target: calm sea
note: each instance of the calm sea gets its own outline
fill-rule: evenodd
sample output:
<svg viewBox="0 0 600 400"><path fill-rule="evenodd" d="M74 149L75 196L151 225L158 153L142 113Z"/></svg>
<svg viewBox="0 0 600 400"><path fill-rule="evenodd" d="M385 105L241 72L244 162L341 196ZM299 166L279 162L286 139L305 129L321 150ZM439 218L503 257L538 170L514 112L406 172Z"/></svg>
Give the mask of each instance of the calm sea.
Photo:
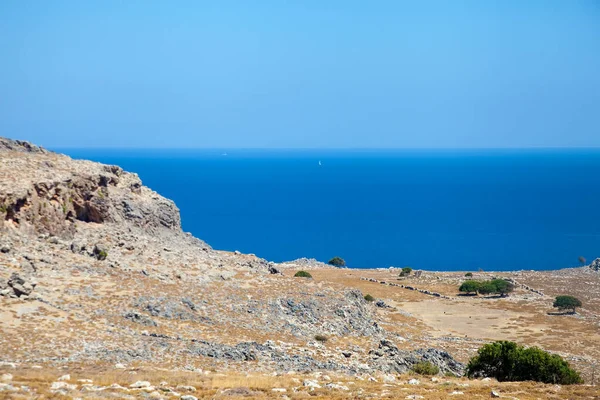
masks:
<svg viewBox="0 0 600 400"><path fill-rule="evenodd" d="M146 185L176 202L181 210L183 228L216 248L253 253L272 261L281 261L310 256L325 261L334 256L342 256L351 267L369 268L395 266L434 270L478 270L556 269L578 265L579 255L591 260L600 256L600 150L420 150L398 151L306 150L61 150L69 155L122 166L126 170L138 173Z"/></svg>

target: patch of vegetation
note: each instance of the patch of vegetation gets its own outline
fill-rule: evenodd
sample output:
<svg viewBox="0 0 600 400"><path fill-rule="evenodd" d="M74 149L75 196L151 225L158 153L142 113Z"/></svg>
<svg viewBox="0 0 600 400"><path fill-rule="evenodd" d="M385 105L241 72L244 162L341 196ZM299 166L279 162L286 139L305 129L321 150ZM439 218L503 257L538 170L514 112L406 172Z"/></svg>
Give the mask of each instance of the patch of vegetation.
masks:
<svg viewBox="0 0 600 400"><path fill-rule="evenodd" d="M492 294L498 294L503 297L514 290L514 285L510 282L503 279L492 279L494 280L482 281L466 280L459 288L459 292L470 293L477 293L485 295Z"/></svg>
<svg viewBox="0 0 600 400"><path fill-rule="evenodd" d="M553 307L557 308L562 311L570 310L572 313L576 313L576 307L581 307L582 305L581 301L575 297L567 295L560 295L562 296L557 296L553 304Z"/></svg>
<svg viewBox="0 0 600 400"><path fill-rule="evenodd" d="M323 335L315 335L314 339L319 342L323 343L327 341L328 340L327 336Z"/></svg>
<svg viewBox="0 0 600 400"><path fill-rule="evenodd" d="M472 276L474 275L470 272L467 272L465 275L465 277L470 278L474 277Z"/></svg>
<svg viewBox="0 0 600 400"><path fill-rule="evenodd" d="M401 272L400 275L400 277L409 276L412 272L412 268L410 267L404 267Z"/></svg>
<svg viewBox="0 0 600 400"><path fill-rule="evenodd" d="M7 213L8 209L8 207L4 204L0 204L0 213Z"/></svg>
<svg viewBox="0 0 600 400"><path fill-rule="evenodd" d="M103 261L101 260L105 260L107 258L108 254L106 251L102 250L97 253L97 259Z"/></svg>
<svg viewBox="0 0 600 400"><path fill-rule="evenodd" d="M338 256L334 257L328 261L328 264L331 265L338 267L342 267L346 265L345 260L340 257L336 257Z"/></svg>
<svg viewBox="0 0 600 400"><path fill-rule="evenodd" d="M490 377L495 378L499 381L533 381L565 385L583 383L582 379L576 371L570 368L569 364L558 355L546 352L536 347L526 348L509 341L499 341L485 345L478 350L478 354L469 361L466 373L468 377Z"/></svg>
<svg viewBox="0 0 600 400"><path fill-rule="evenodd" d="M293 276L295 277L308 278L312 278L312 276L309 272L301 270L302 271L295 272L297 273Z"/></svg>
<svg viewBox="0 0 600 400"><path fill-rule="evenodd" d="M371 302L375 301L375 299L372 295L368 294L364 296L364 299L369 302Z"/></svg>
<svg viewBox="0 0 600 400"><path fill-rule="evenodd" d="M468 280L464 282L463 282L459 288L459 292L470 294L472 293L476 295L480 288L480 282L479 282L472 280Z"/></svg>
<svg viewBox="0 0 600 400"><path fill-rule="evenodd" d="M422 375L437 375L439 372L439 367L435 365L428 361L423 361L414 365L411 370L416 373Z"/></svg>

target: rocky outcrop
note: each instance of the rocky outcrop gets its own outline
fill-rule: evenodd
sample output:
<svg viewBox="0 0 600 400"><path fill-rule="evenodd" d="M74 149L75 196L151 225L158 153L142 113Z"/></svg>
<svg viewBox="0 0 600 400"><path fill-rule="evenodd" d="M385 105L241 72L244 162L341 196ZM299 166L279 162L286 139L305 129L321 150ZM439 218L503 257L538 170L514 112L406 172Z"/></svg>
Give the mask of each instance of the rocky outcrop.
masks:
<svg viewBox="0 0 600 400"><path fill-rule="evenodd" d="M180 230L180 221L179 210L171 200L166 199L144 186L137 175L123 171L120 167L78 160L73 160L66 156L53 153L28 143L0 138L0 168L13 171L10 179L0 181L0 219L11 222L15 227L34 229L37 233L47 233L58 236L72 236L74 232L74 221L129 224L146 229L164 228L176 230Z"/></svg>
<svg viewBox="0 0 600 400"><path fill-rule="evenodd" d="M371 363L374 369L386 372L390 372L405 373L412 369L415 365L421 362L429 362L439 368L441 373L449 373L458 376L463 376L465 365L457 361L448 353L444 351L432 348L426 349L419 349L410 352L399 350L393 343L388 340L382 340L379 345L378 349L369 351L369 354L372 358Z"/></svg>
<svg viewBox="0 0 600 400"><path fill-rule="evenodd" d="M12 297L25 297L31 295L37 283L35 280L27 280L23 278L17 273L13 273L10 277L6 282L0 282L0 295Z"/></svg>
<svg viewBox="0 0 600 400"><path fill-rule="evenodd" d="M600 272L600 258L598 258L594 260L589 266L593 271Z"/></svg>

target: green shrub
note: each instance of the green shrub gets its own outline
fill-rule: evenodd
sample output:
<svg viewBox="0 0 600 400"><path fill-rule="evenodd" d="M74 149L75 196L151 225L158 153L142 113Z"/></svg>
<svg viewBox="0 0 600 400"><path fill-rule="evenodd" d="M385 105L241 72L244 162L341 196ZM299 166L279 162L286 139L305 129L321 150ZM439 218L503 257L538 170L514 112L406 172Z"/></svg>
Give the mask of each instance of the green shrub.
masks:
<svg viewBox="0 0 600 400"><path fill-rule="evenodd" d="M108 254L106 251L102 250L97 253L97 259L100 260L105 260L107 258Z"/></svg>
<svg viewBox="0 0 600 400"><path fill-rule="evenodd" d="M474 283L478 286L477 292L484 295L491 294L498 294L503 297L514 290L514 285L510 282L503 279L494 279L488 281L478 282ZM467 291L465 290L461 290L461 288L466 289L466 287L472 288L472 286L467 286L464 288L465 284L475 281L468 281L463 283L459 289L459 291ZM471 290L467 292L473 292Z"/></svg>
<svg viewBox="0 0 600 400"><path fill-rule="evenodd" d="M465 274L465 277L470 278L474 277L472 276L474 275L470 272L469 272Z"/></svg>
<svg viewBox="0 0 600 400"><path fill-rule="evenodd" d="M334 257L328 261L328 264L331 265L338 267L342 267L346 265L345 260L340 257L336 257L338 256Z"/></svg>
<svg viewBox="0 0 600 400"><path fill-rule="evenodd" d="M582 305L580 300L572 296L564 295L560 295L562 296L557 296L553 304L553 307L558 308L562 311L569 310L573 313L577 312L576 311L576 307L581 307Z"/></svg>
<svg viewBox="0 0 600 400"><path fill-rule="evenodd" d="M568 366L570 365L558 355L548 353L536 347L525 348L513 342L505 341L499 341L485 345L478 350L478 354L469 361L467 368L467 377L492 377L500 381L534 381L557 384L574 384L583 382L579 374Z"/></svg>
<svg viewBox="0 0 600 400"><path fill-rule="evenodd" d="M484 295L496 293L496 288L491 281L483 281L485 282L480 282L479 285L478 291L479 293Z"/></svg>
<svg viewBox="0 0 600 400"><path fill-rule="evenodd" d="M312 276L309 272L301 270L302 271L299 271L293 276L297 277L308 278L312 278Z"/></svg>
<svg viewBox="0 0 600 400"><path fill-rule="evenodd" d="M491 281L492 285L496 288L495 294L496 293L500 294L503 297L514 290L514 285L510 282L506 280L502 279L495 279Z"/></svg>
<svg viewBox="0 0 600 400"><path fill-rule="evenodd" d="M323 343L327 341L329 339L324 335L315 335L314 339L319 342Z"/></svg>
<svg viewBox="0 0 600 400"><path fill-rule="evenodd" d="M472 280L468 280L464 282L463 282L459 288L459 291L465 293L469 294L470 293L477 293L480 287L480 282Z"/></svg>
<svg viewBox="0 0 600 400"><path fill-rule="evenodd" d="M435 365L428 361L423 361L416 364L412 367L412 371L418 374L423 375L437 375L439 372L439 367Z"/></svg>
<svg viewBox="0 0 600 400"><path fill-rule="evenodd" d="M364 296L364 299L369 302L373 302L375 299L372 295L368 294Z"/></svg>
<svg viewBox="0 0 600 400"><path fill-rule="evenodd" d="M410 267L404 267L403 269L402 267L401 273L398 275L401 277L409 276L411 274L412 270L412 268Z"/></svg>

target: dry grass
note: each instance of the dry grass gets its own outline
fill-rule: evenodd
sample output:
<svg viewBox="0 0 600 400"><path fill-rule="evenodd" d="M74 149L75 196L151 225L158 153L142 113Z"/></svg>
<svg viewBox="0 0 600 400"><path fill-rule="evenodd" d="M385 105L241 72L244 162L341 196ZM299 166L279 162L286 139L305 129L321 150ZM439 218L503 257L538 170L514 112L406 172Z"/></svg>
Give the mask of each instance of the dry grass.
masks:
<svg viewBox="0 0 600 400"><path fill-rule="evenodd" d="M428 377L416 377L422 382L418 385L411 385L407 382L415 375L398 375L395 381L383 384L380 377L376 383L364 378L330 374L327 378L323 376L296 374L273 375L228 373L205 374L194 372L158 370L149 368L137 367L123 371L110 370L101 366L90 368L73 366L67 369L46 368L42 370L26 369L12 371L14 378L12 383L16 386L26 385L33 391L27 394L0 392L0 399L71 399L75 398L96 399L114 398L124 394L138 398L148 398L148 393L137 391L106 390L99 392L86 392L77 390L64 395L49 392L49 387L58 377L67 373L71 375L70 383L77 383L77 379L93 379L95 385L107 386L116 382L125 387L138 380L147 380L159 389L161 382L167 382L166 387L171 387L184 394L183 389L176 389L178 385L194 386L197 390L192 394L200 399L237 398L281 398L282 392L273 392L273 388L285 389L284 394L293 399L333 399L366 398L376 396L380 398L404 398L409 395L419 395L426 399L477 398L489 398L491 389L498 391L505 398L515 397L521 400L546 399L599 399L598 387L582 385L564 386L548 385L530 382L501 383L494 381L487 382L462 378L450 378L438 377L439 382L432 382ZM304 387L302 382L307 379L318 381L322 387L311 391L308 387ZM348 387L349 391L330 389L324 386L329 382ZM452 392L462 392L464 397L456 397ZM167 398L166 392L160 392Z"/></svg>

